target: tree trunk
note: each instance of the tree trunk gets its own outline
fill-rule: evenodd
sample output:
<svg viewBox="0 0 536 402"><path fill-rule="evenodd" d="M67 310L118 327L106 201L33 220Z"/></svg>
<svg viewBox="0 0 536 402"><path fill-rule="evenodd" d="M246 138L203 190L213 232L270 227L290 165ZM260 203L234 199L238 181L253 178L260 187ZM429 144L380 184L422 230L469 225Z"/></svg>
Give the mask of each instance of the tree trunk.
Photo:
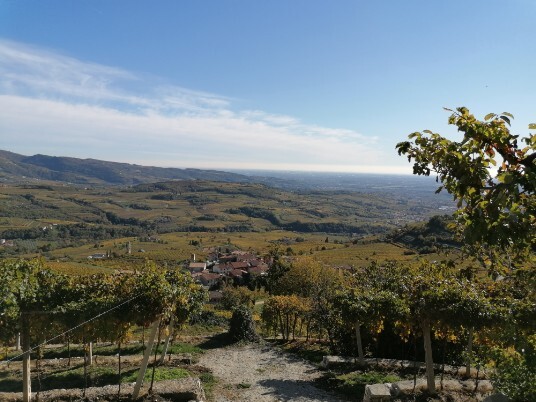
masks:
<svg viewBox="0 0 536 402"><path fill-rule="evenodd" d="M16 349L14 350L19 351L21 348L21 336L20 332L18 332L16 338Z"/></svg>
<svg viewBox="0 0 536 402"><path fill-rule="evenodd" d="M376 367L379 367L379 334L376 334L375 341L375 347L376 363Z"/></svg>
<svg viewBox="0 0 536 402"><path fill-rule="evenodd" d="M443 341L442 354L442 361L441 372L440 389L443 390L443 384L445 369L445 356L447 344L447 338L445 337Z"/></svg>
<svg viewBox="0 0 536 402"><path fill-rule="evenodd" d="M361 325L359 321L356 321L355 326L356 339L358 354L358 362L360 366L364 366L365 365L363 349L362 345L362 341L360 329L360 325Z"/></svg>
<svg viewBox="0 0 536 402"><path fill-rule="evenodd" d="M278 313L279 320L280 324L281 332L283 339L284 341L285 339L285 331L284 327L283 318L281 313Z"/></svg>
<svg viewBox="0 0 536 402"><path fill-rule="evenodd" d="M41 390L41 377L40 373L41 371L40 366L40 362L42 358L42 351L41 347L37 347L36 366L36 370L38 383L38 387L36 396L37 402L39 399L39 394Z"/></svg>
<svg viewBox="0 0 536 402"><path fill-rule="evenodd" d="M471 326L468 330L468 336L467 347L466 351L467 357L465 375L469 378L471 375L471 366L472 354L473 338L473 334L474 330Z"/></svg>
<svg viewBox="0 0 536 402"><path fill-rule="evenodd" d="M424 340L425 358L426 368L427 388L428 392L432 395L436 393L435 384L435 380L433 359L432 352L431 335L431 331L430 324L428 320L424 320L422 323L423 336Z"/></svg>
<svg viewBox="0 0 536 402"><path fill-rule="evenodd" d="M285 317L285 330L287 335L286 336L287 341L290 340L290 328L289 317L289 313L287 313Z"/></svg>
<svg viewBox="0 0 536 402"><path fill-rule="evenodd" d="M22 348L24 353L23 356L23 402L31 402L31 383L30 352L30 332L29 319L25 314L22 318Z"/></svg>
<svg viewBox="0 0 536 402"><path fill-rule="evenodd" d="M334 340L332 330L329 326L327 329L326 327L326 332L327 334L331 352L333 353L335 350Z"/></svg>
<svg viewBox="0 0 536 402"><path fill-rule="evenodd" d="M144 324L142 330L142 346L143 346L142 350L145 350L145 333L146 329Z"/></svg>
<svg viewBox="0 0 536 402"><path fill-rule="evenodd" d="M477 368L477 369L475 381L475 387L473 391L473 396L477 394L476 393L478 389L479 381L480 366L478 363Z"/></svg>

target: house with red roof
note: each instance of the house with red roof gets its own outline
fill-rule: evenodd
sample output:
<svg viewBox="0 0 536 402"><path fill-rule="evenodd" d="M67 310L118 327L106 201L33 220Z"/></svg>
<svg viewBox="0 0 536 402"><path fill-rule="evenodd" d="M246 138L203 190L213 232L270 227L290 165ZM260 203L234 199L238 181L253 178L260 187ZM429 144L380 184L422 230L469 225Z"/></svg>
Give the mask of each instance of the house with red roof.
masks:
<svg viewBox="0 0 536 402"><path fill-rule="evenodd" d="M221 280L221 275L213 273L207 272L203 273L202 273L196 278L205 286L206 286L210 287L218 284Z"/></svg>

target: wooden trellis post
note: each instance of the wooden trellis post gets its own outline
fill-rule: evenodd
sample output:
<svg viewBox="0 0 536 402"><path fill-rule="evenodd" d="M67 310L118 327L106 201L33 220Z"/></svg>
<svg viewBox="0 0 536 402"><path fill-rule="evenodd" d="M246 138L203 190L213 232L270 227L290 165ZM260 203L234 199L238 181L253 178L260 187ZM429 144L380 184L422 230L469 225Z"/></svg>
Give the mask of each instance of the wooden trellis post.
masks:
<svg viewBox="0 0 536 402"><path fill-rule="evenodd" d="M150 356L152 351L158 328L160 324L161 319L159 318L153 323L147 346L145 350L143 358L138 375L134 390L132 397L133 400L137 399L142 385Z"/></svg>
<svg viewBox="0 0 536 402"><path fill-rule="evenodd" d="M31 402L31 380L30 357L30 332L29 319L27 315L23 314L21 318L22 324L22 336L21 334L22 339L23 359L23 398L23 402Z"/></svg>

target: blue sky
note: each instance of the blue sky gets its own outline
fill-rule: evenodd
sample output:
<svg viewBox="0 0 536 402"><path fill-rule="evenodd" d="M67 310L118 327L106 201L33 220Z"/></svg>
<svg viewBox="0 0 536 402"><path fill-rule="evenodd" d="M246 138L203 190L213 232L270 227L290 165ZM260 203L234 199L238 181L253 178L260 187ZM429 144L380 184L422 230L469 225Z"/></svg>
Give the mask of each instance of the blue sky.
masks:
<svg viewBox="0 0 536 402"><path fill-rule="evenodd" d="M412 167L394 151L394 145L413 131L428 129L454 137L458 134L446 124L448 114L441 107L467 106L481 118L489 112L512 112L515 116L513 130L526 135L528 123L535 121L536 65L536 0L399 1L287 0L67 1L0 0L0 148L28 155L38 153L128 162L148 165L228 169L261 169L409 173Z"/></svg>

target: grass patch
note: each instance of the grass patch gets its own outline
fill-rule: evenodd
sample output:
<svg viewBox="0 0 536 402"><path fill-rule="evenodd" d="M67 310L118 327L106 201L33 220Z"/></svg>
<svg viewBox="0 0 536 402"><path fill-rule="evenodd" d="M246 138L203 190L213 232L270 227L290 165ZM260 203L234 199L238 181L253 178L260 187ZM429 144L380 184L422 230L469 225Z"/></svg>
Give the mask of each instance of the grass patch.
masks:
<svg viewBox="0 0 536 402"><path fill-rule="evenodd" d="M337 379L350 386L359 384L363 384L390 383L402 380L400 377L394 374L390 373L384 373L376 371L369 371L367 372L353 372L337 376Z"/></svg>
<svg viewBox="0 0 536 402"><path fill-rule="evenodd" d="M191 344L185 343L175 343L171 345L170 345L168 349L168 354L182 354L189 353L193 355L204 353L203 349L197 346ZM163 345L159 345L158 348L158 353L160 354L161 353L163 349Z"/></svg>
<svg viewBox="0 0 536 402"><path fill-rule="evenodd" d="M217 383L217 381L213 374L209 372L204 372L199 374L199 377L201 381L206 396L208 400L212 400L214 387Z"/></svg>
<svg viewBox="0 0 536 402"><path fill-rule="evenodd" d="M86 386L86 378L84 378L84 370L83 366L79 366L68 369L64 369L46 373L42 373L40 382L36 377L32 378L32 390L38 391L42 391L61 388L65 389L76 388L82 388ZM87 386L96 386L98 387L117 384L119 378L116 367L87 367ZM191 373L187 370L181 368L171 367L156 367L154 381L171 380L190 377ZM4 373L0 377L0 390L7 392L19 392L22 388L22 380L19 372L13 372L11 373ZM136 368L123 371L121 375L121 383L131 383L136 381L139 369ZM149 382L152 376L152 369L150 366L145 373L144 381Z"/></svg>
<svg viewBox="0 0 536 402"><path fill-rule="evenodd" d="M181 368L177 368L157 367L155 370L155 375L154 380L157 381L172 380L190 377L191 373L187 370ZM134 371L136 372L132 372L127 376L122 378L122 382L130 383L131 382L135 382L138 374L138 370ZM151 381L152 373L152 368L148 368L146 372L144 377L144 381L147 382Z"/></svg>
<svg viewBox="0 0 536 402"><path fill-rule="evenodd" d="M370 371L358 371L342 374L331 373L319 380L319 386L342 395L356 401L361 401L363 398L366 384L389 383L399 381L402 379L395 374L372 370Z"/></svg>

